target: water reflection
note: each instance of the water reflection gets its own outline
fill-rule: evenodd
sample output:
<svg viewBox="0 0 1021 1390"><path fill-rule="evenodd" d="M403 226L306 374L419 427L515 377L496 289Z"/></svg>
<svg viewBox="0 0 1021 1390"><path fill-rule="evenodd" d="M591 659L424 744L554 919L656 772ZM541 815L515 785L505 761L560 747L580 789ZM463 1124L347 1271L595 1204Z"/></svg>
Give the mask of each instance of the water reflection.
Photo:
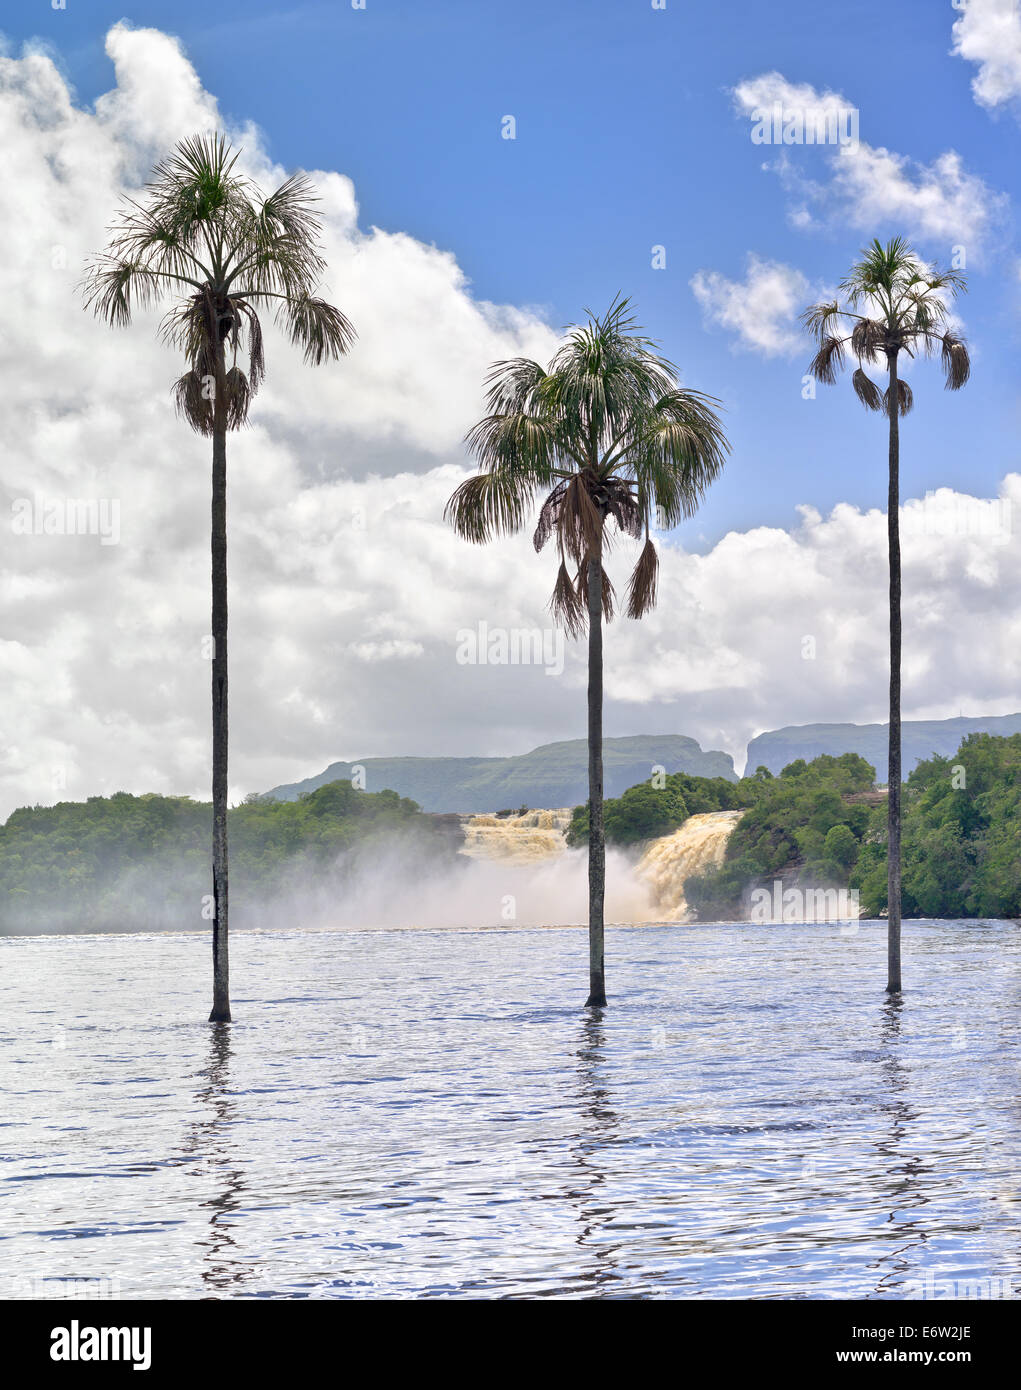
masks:
<svg viewBox="0 0 1021 1390"><path fill-rule="evenodd" d="M607 1065L605 1011L597 1007L587 1008L582 1018L575 1054L577 1065L577 1096L582 1126L571 1147L572 1160L581 1180L566 1193L575 1211L579 1229L575 1235L575 1244L588 1254L591 1261L578 1270L579 1281L587 1292L613 1283L619 1279L616 1257L619 1246L607 1239L606 1228L619 1214L610 1202L606 1160L620 1133L621 1121L611 1102L611 1091L605 1074Z"/></svg>
<svg viewBox="0 0 1021 1390"><path fill-rule="evenodd" d="M928 1200L925 1194L925 1178L934 1171L912 1147L918 1142L913 1131L919 1115L908 1099L910 1074L900 1059L905 1045L903 1034L904 999L901 994L885 997L879 1017L879 1068L881 1087L878 1111L887 1120L887 1130L881 1133L874 1146L878 1159L877 1173L885 1180L883 1189L891 1208L886 1217L892 1244L871 1267L883 1271L874 1288L877 1295L896 1293L903 1280L918 1263L918 1254L930 1237L927 1227L920 1218Z"/></svg>
<svg viewBox="0 0 1021 1390"><path fill-rule="evenodd" d="M196 1176L212 1181L213 1192L198 1204L210 1214L196 1241L200 1251L200 1275L206 1287L215 1294L242 1292L239 1287L252 1273L251 1265L241 1255L234 1231L245 1188L243 1169L238 1163L231 1129L236 1119L237 1102L231 1089L230 1066L232 1056L230 1024L211 1024L207 1063L196 1075L200 1082L195 1092L196 1108L205 1116L193 1125L186 1150L200 1158L201 1166L194 1170Z"/></svg>

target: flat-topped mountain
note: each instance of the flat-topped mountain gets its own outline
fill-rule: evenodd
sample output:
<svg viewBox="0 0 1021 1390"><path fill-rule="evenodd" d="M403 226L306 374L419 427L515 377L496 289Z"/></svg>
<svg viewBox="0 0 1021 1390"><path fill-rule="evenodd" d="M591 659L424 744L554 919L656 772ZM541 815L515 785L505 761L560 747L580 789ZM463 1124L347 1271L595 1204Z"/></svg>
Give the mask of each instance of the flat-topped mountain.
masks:
<svg viewBox="0 0 1021 1390"><path fill-rule="evenodd" d="M752 775L758 766L766 766L775 776L798 757L809 761L822 754L837 756L849 752L860 754L874 767L879 781L886 782L888 724L817 723L800 726L790 726L761 734L748 744L745 774ZM959 717L944 720L902 721L902 766L905 779L917 763L937 754L948 757L956 753L963 738L972 733L988 733L999 737L1021 732L1021 713L1002 716Z"/></svg>
<svg viewBox="0 0 1021 1390"><path fill-rule="evenodd" d="M392 790L417 802L424 811L482 813L523 806L543 808L573 806L587 801L588 752L585 739L549 743L522 755L503 757L381 757L333 763L317 776L271 789L265 796L279 800L293 800L334 780L363 780L366 791ZM694 739L679 735L642 735L604 740L604 780L606 797L614 797L651 776L654 767L663 767L667 773L678 772L737 780L731 756L721 751L704 751Z"/></svg>

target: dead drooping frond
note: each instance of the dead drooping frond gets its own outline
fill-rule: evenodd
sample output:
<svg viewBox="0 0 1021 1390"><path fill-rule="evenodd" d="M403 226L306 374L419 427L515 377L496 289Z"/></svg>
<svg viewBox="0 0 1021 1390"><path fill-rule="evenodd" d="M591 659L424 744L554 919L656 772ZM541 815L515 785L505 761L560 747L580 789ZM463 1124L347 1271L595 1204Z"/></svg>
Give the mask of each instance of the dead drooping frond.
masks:
<svg viewBox="0 0 1021 1390"><path fill-rule="evenodd" d="M585 631L587 620L587 596L579 592L579 586L570 574L565 561L561 561L549 607L552 615L565 629L570 637L578 637Z"/></svg>
<svg viewBox="0 0 1021 1390"><path fill-rule="evenodd" d="M560 622L571 637L578 637L587 629L589 614L589 602L588 587L590 558L585 557L579 565L572 579L565 560L561 559L556 582L549 605L550 612L556 620ZM615 593L607 572L601 567L601 612L603 621L611 621L614 615Z"/></svg>
<svg viewBox="0 0 1021 1390"><path fill-rule="evenodd" d="M883 407L883 394L880 389L867 375L860 366L854 372L852 378L853 389L858 398L867 409L874 411L880 411Z"/></svg>
<svg viewBox="0 0 1021 1390"><path fill-rule="evenodd" d="M595 496L595 481L591 475L582 472L569 480L557 521L557 538L562 552L580 565L588 555L600 552L604 537L605 511Z"/></svg>
<svg viewBox="0 0 1021 1390"><path fill-rule="evenodd" d="M652 540L648 537L630 579L628 587L627 616L633 619L640 619L655 606L657 594L659 567L658 553Z"/></svg>
<svg viewBox="0 0 1021 1390"><path fill-rule="evenodd" d="M615 592L605 567L601 567L601 604L603 621L611 621L614 615L616 598ZM584 581L587 588L588 578L588 566L593 561L587 560L584 572Z"/></svg>
<svg viewBox="0 0 1021 1390"><path fill-rule="evenodd" d="M945 388L951 390L958 390L966 384L970 376L970 358L964 339L948 330L940 340L941 359L945 375Z"/></svg>
<svg viewBox="0 0 1021 1390"><path fill-rule="evenodd" d="M826 384L833 384L836 379L837 369L843 365L844 345L840 339L830 336L824 338L809 368L809 372L818 380Z"/></svg>
<svg viewBox="0 0 1021 1390"><path fill-rule="evenodd" d="M902 379L898 379L899 416L906 416L913 407L913 393L907 382ZM889 416L891 409L891 399L889 387L882 394L882 411Z"/></svg>
<svg viewBox="0 0 1021 1390"><path fill-rule="evenodd" d="M205 377L197 371L189 370L178 379L172 391L177 413L186 420L193 429L200 434L211 435L214 427L213 406L215 395L215 378Z"/></svg>
<svg viewBox="0 0 1021 1390"><path fill-rule="evenodd" d="M252 394L252 389L248 378L239 366L233 366L225 375L226 412L228 429L237 430L247 422L249 407Z"/></svg>
<svg viewBox="0 0 1021 1390"><path fill-rule="evenodd" d="M313 185L304 174L293 175L267 197L235 169L239 156L222 136L199 136L183 141L157 165L140 198L126 200L105 252L89 264L83 285L85 304L109 324L128 325L133 311L173 299L160 327L163 338L182 352L189 367L172 389L177 408L195 429L206 434L215 428L215 399L220 394L227 428L241 428L266 372L260 309L268 308L312 366L346 354L354 341L354 330L343 313L316 294L325 266L320 244L321 228Z"/></svg>
<svg viewBox="0 0 1021 1390"><path fill-rule="evenodd" d="M874 239L840 286L846 302L833 301L812 306L802 314L802 322L819 344L809 367L810 374L825 385L833 383L847 351L858 363L851 379L856 395L869 410L886 411L889 396L865 374L863 364L893 367L902 352L912 357L927 356L939 349L947 389L958 390L970 376L970 360L965 343L952 327L950 307L955 297L966 290L966 281L961 272L927 266L902 237L884 244ZM898 415L904 415L912 408L912 390L901 382L898 392Z"/></svg>
<svg viewBox="0 0 1021 1390"><path fill-rule="evenodd" d="M561 508L568 485L568 480L561 480L551 491L542 504L533 536L533 544L536 551L540 553L557 528Z"/></svg>
<svg viewBox="0 0 1021 1390"><path fill-rule="evenodd" d="M883 350L885 334L883 325L872 318L864 318L855 323L851 336L851 350L859 362L874 363L878 361Z"/></svg>

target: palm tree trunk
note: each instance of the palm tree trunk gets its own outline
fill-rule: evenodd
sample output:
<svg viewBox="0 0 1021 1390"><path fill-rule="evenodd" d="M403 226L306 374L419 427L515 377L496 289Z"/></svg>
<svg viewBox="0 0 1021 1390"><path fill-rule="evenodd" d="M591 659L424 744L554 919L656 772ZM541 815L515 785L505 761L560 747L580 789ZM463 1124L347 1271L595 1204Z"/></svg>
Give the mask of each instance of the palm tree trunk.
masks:
<svg viewBox="0 0 1021 1390"><path fill-rule="evenodd" d="M590 992L585 1006L605 1007L604 946L605 845L604 832L602 730L603 681L602 640L602 571L601 546L589 560L587 567L588 626L589 640L588 665L588 741L589 763L589 938Z"/></svg>
<svg viewBox="0 0 1021 1390"><path fill-rule="evenodd" d="M889 696L888 793L888 993L901 991L901 567L899 518L899 383L896 352L889 358L889 482L888 505L890 675Z"/></svg>
<svg viewBox="0 0 1021 1390"><path fill-rule="evenodd" d="M209 1022L230 1022L228 935L228 853L227 830L228 770L228 705L226 477L226 420L223 357L221 348L214 406L211 530L212 624L213 653L212 672L212 787L213 809L212 860L214 912L213 925L213 1004Z"/></svg>

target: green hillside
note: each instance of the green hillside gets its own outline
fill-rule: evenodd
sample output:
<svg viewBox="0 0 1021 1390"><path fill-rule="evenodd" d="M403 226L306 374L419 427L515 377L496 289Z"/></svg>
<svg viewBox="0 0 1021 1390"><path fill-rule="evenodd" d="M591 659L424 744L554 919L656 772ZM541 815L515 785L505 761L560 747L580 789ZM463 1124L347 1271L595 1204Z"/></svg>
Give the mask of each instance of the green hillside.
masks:
<svg viewBox="0 0 1021 1390"><path fill-rule="evenodd" d="M836 757L846 753L856 753L874 767L881 782L886 779L888 728L886 724L819 723L800 726L789 726L761 734L749 743L745 771L750 776L761 765L777 776L789 764L799 758L809 762L823 754ZM955 753L964 738L974 733L985 733L1002 737L1021 732L1020 713L1002 716L968 717L926 721L904 721L902 725L903 775L905 780L916 765L934 756L948 757Z"/></svg>
<svg viewBox="0 0 1021 1390"><path fill-rule="evenodd" d="M520 807L556 807L574 805L587 799L588 754L585 739L546 744L524 755L502 758L407 757L373 758L334 763L316 776L272 789L266 796L280 801L293 800L335 779L354 780L358 767L364 768L364 789L371 792L389 789L414 800L424 811L475 813ZM678 772L737 780L730 755L717 751L703 751L695 740L681 735L644 735L604 740L604 778L606 795L611 797L648 778L653 768L661 765L667 773Z"/></svg>

